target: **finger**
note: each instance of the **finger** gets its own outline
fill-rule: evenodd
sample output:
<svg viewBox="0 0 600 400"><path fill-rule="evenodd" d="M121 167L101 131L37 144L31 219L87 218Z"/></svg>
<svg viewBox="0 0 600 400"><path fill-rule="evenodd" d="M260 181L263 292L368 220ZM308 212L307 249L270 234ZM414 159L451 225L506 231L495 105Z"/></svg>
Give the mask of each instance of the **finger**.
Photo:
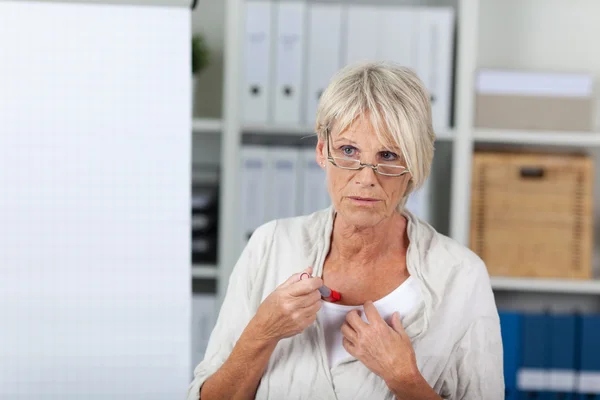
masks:
<svg viewBox="0 0 600 400"><path fill-rule="evenodd" d="M304 321L305 327L307 327L311 325L315 322L317 318L317 314L315 313L305 317Z"/></svg>
<svg viewBox="0 0 600 400"><path fill-rule="evenodd" d="M348 353L354 357L356 357L356 347L353 342L348 339L349 338L344 337L342 343L342 344L344 348Z"/></svg>
<svg viewBox="0 0 600 400"><path fill-rule="evenodd" d="M374 305L372 301L366 301L364 305L365 314L368 322L371 324L376 323L384 322L378 311Z"/></svg>
<svg viewBox="0 0 600 400"><path fill-rule="evenodd" d="M406 333L402 324L399 313L395 312L392 316L391 321L391 327L398 333L403 336L407 334Z"/></svg>
<svg viewBox="0 0 600 400"><path fill-rule="evenodd" d="M307 314L311 315L316 315L317 312L321 309L322 303L320 300L319 301L315 303L310 306L305 308L304 310L306 310Z"/></svg>
<svg viewBox="0 0 600 400"><path fill-rule="evenodd" d="M300 280L301 275L306 273L310 275L311 277L313 271L312 267L309 266L304 270L291 276L284 282L278 287L283 288L284 288L289 286L296 282L300 281L301 279Z"/></svg>
<svg viewBox="0 0 600 400"><path fill-rule="evenodd" d="M353 329L357 332L359 332L362 328L366 327L366 323L361 318L358 310L354 309L347 313L346 317L346 321L350 326Z"/></svg>
<svg viewBox="0 0 600 400"><path fill-rule="evenodd" d="M297 297L297 299L295 303L296 307L303 308L309 307L314 305L314 304L318 302L319 304L321 301L321 296L318 290L316 290L306 295Z"/></svg>
<svg viewBox="0 0 600 400"><path fill-rule="evenodd" d="M347 323L344 323L341 328L341 332L343 336L343 337L348 338L351 342L355 343L357 340L358 335L356 331Z"/></svg>
<svg viewBox="0 0 600 400"><path fill-rule="evenodd" d="M306 295L320 288L323 284L323 280L319 277L315 277L310 279L304 279L296 282L288 286L289 293L293 296L301 296Z"/></svg>
<svg viewBox="0 0 600 400"><path fill-rule="evenodd" d="M302 317L305 322L307 326L311 324L316 320L317 314L321 307L322 302L319 301L319 302L309 307L303 308L301 312L302 312Z"/></svg>

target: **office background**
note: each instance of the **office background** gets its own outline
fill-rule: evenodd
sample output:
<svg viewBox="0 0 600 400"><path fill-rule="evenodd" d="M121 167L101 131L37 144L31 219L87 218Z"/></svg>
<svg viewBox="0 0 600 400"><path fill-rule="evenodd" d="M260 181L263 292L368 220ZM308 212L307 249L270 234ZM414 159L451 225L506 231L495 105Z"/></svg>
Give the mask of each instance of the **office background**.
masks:
<svg viewBox="0 0 600 400"><path fill-rule="evenodd" d="M319 94L332 73L350 61L388 59L414 68L431 91L437 140L433 172L426 186L409 200L409 208L442 232L472 248L487 262L502 321L507 397L600 398L600 174L597 167L600 154L600 57L593 39L600 36L600 4L595 0L303 0L198 0L193 12L189 1L134 0L0 1L0 294L0 352L0 398L25 399L49 393L60 399L79 398L83 390L92 398L181 398L195 366L202 358L231 271L251 231L268 219L308 213L328 205L321 170L314 165L313 115ZM208 52L208 64L191 78L191 35L201 35Z"/></svg>
<svg viewBox="0 0 600 400"><path fill-rule="evenodd" d="M254 168L243 169L244 162L262 160L268 170L270 155L282 155L281 147L298 151L299 176L296 200L299 214L306 203L303 176L312 176L309 164L302 164L313 131L310 117L314 64L326 70L329 62L340 66L361 57L386 58L403 46L408 50L406 18L422 7L453 10L452 21L456 38L451 43L451 67L433 69L433 81L427 81L428 68L412 63L439 101L445 101L434 86L450 76L450 120L435 121L437 137L434 167L426 195L410 204L438 229L472 248L488 262L494 290L501 314L505 346L507 398L538 395L549 398L574 398L577 393L600 393L593 339L597 320L590 316L600 311L600 250L598 210L600 187L596 164L600 154L598 80L600 60L588 43L598 30L594 15L600 13L600 4L593 1L507 1L483 0L454 2L442 1L344 1L272 2L249 2L252 18L270 18L271 25L259 22L257 31L278 40L278 20L285 19L287 6L305 13L304 29L297 32L304 44L302 64L288 55L289 69L301 65L298 115L282 112L277 94L282 89L277 70L282 52L273 44L266 56L255 49L257 45L240 40L235 54L223 50L223 59L239 63L240 67L230 77L243 96L251 90L246 80L258 63L265 62L264 103L247 105L254 97L243 97L241 108L216 114L233 125L218 132L201 126L214 121L197 119L193 148L223 155L213 163L220 166L222 202L221 237L245 239L254 225L269 218L265 209L250 208L249 204L272 204L266 195L248 203L251 188L262 187L274 197L279 190L289 194L293 188L275 184L267 190L269 171L256 175ZM197 276L216 275L215 286L222 291L237 252L230 253L222 248L212 270L212 263L197 264L194 270ZM214 35L215 47L236 35L248 35L242 15L242 32L223 31L224 40L195 19L194 30ZM206 104L213 94L199 86L195 93L201 105L194 109L196 118L214 117ZM225 8L206 4L206 14L222 15L226 22L236 18ZM441 35L435 45L443 46L448 35L442 22L434 28ZM201 76L200 80L216 81L220 69ZM532 158L510 157L503 152L534 153ZM229 157L242 158L242 166L230 168ZM395 16L397 23L387 27L383 14ZM361 27L359 38L347 30L354 23ZM330 62L327 45L340 58ZM200 293L195 292L196 309L202 309ZM419 51L427 48L427 44L416 40ZM486 175L484 171L495 171L508 176ZM437 48L433 53L443 58L444 49ZM402 58L394 60L408 65L413 60ZM320 50L325 60L313 60ZM390 37L397 38L386 53ZM321 43L310 42L317 35ZM200 360L202 347L195 356ZM294 24L286 19L287 28ZM562 158L575 153L578 157Z"/></svg>

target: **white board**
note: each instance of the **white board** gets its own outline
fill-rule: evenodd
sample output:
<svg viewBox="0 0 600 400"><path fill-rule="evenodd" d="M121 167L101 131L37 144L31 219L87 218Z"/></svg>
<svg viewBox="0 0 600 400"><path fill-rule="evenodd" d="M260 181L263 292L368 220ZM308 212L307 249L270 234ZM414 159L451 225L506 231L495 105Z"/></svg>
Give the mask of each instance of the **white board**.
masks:
<svg viewBox="0 0 600 400"><path fill-rule="evenodd" d="M188 9L156 6L44 3L21 1L0 1L0 369L0 399L81 399L182 399L190 379L190 152L190 17Z"/></svg>

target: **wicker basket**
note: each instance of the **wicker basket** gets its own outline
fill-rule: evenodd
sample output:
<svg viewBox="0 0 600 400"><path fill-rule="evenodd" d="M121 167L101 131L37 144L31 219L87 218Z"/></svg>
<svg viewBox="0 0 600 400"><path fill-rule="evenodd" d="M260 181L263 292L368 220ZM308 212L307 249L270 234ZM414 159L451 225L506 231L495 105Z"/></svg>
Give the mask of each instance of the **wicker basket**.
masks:
<svg viewBox="0 0 600 400"><path fill-rule="evenodd" d="M474 155L472 194L470 246L485 262L491 275L504 276L590 279L592 274L593 218L593 160L587 156L577 155L561 155L481 152Z"/></svg>

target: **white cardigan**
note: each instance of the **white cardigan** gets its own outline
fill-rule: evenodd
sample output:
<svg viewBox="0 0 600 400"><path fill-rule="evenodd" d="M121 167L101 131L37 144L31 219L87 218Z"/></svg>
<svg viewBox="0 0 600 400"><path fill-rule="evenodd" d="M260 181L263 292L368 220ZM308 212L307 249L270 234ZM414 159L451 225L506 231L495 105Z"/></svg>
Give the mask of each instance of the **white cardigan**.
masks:
<svg viewBox="0 0 600 400"><path fill-rule="evenodd" d="M498 314L487 271L481 259L468 249L438 232L407 211L409 246L407 253L407 269L419 282L423 300L412 312L402 318L406 332L410 336L416 355L418 368L428 383L445 399L504 400L503 353ZM231 275L227 292L215 327L210 338L204 360L195 368L195 377L188 390L188 400L197 400L202 383L221 366L230 354L235 343L263 300L291 275L312 265L316 276L322 275L324 261L329 249L334 217L333 207L307 216L272 221L257 229L244 250ZM256 399L280 400L285 399L338 400L395 399L383 380L354 358L347 360L329 369L322 329L317 321L300 334L280 341L274 351L257 390Z"/></svg>

